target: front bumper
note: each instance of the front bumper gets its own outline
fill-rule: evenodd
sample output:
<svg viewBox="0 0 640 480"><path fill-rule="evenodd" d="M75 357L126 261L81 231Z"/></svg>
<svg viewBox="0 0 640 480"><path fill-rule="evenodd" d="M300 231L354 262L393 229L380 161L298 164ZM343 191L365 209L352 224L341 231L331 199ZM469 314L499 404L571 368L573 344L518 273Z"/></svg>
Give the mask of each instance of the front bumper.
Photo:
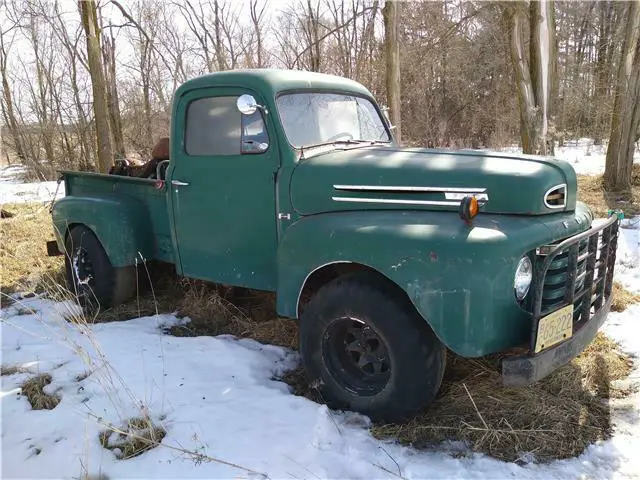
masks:
<svg viewBox="0 0 640 480"><path fill-rule="evenodd" d="M553 347L534 355L523 355L502 359L502 380L504 385L515 386L523 386L532 384L545 377L577 356L589 345L606 319L610 309L612 297L609 298L597 313L575 334L568 340Z"/></svg>
<svg viewBox="0 0 640 480"><path fill-rule="evenodd" d="M536 266L534 270L533 295L531 303L533 316L529 354L504 358L502 362L502 384L513 386L522 386L534 383L570 361L585 349L593 339L609 313L612 301L613 274L616 255L619 224L619 218L613 215L597 226L593 226L588 230L553 245L546 245L537 250ZM534 354L540 320L554 311L569 305L574 306L573 333L568 340Z"/></svg>

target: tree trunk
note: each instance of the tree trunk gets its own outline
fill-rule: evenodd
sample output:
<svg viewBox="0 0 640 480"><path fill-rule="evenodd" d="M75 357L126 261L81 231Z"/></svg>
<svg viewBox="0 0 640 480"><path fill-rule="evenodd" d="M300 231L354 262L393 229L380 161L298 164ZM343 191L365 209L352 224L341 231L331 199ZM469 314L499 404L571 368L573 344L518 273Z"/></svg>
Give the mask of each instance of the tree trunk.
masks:
<svg viewBox="0 0 640 480"><path fill-rule="evenodd" d="M616 81L609 142L607 152L604 180L607 188L616 191L629 191L631 187L631 176L636 136L640 125L640 0L635 0L628 4L626 17L625 36L622 48L622 53Z"/></svg>
<svg viewBox="0 0 640 480"><path fill-rule="evenodd" d="M526 19L526 4L522 2L515 2L508 4L505 10L506 19L509 27L509 38L512 62L515 76L520 116L520 127L523 153L527 154L548 155L553 154L553 139L550 122L553 102L557 91L556 67L557 63L554 8L553 2L530 1L530 32L529 59L524 48L524 27Z"/></svg>
<svg viewBox="0 0 640 480"><path fill-rule="evenodd" d="M115 50L115 40L112 35L111 38L105 37L103 47L103 53L105 64L105 82L107 86L107 101L111 131L113 136L114 148L115 155L124 158L125 152L123 130L120 112L119 98L117 86L117 78Z"/></svg>
<svg viewBox="0 0 640 480"><path fill-rule="evenodd" d="M394 135L397 142L401 143L401 103L400 70L399 41L398 36L399 25L398 14L399 4L398 0L387 0L383 9L383 13L385 32L385 37L386 77L387 102L390 110L390 118L391 122L395 127Z"/></svg>
<svg viewBox="0 0 640 480"><path fill-rule="evenodd" d="M4 60L7 57L2 56L2 63L3 66L1 72L3 91L3 113L4 119L7 124L14 143L14 150L19 161L26 161L25 153L20 135L18 131L18 126L14 110L13 100L7 78Z"/></svg>
<svg viewBox="0 0 640 480"><path fill-rule="evenodd" d="M227 69L226 57L224 52L222 40L222 29L220 15L221 14L218 0L214 0L214 18L215 40L215 48L219 71L223 71Z"/></svg>
<svg viewBox="0 0 640 480"><path fill-rule="evenodd" d="M551 126L550 121L553 116L553 110L554 100L557 96L557 54L555 33L556 29L554 9L554 3L550 1L530 1L530 65L532 85L537 106L541 111L541 122L540 137L537 141L541 155L552 155L554 151L553 137L550 133Z"/></svg>
<svg viewBox="0 0 640 480"><path fill-rule="evenodd" d="M103 68L102 53L100 45L100 30L97 18L96 5L94 0L79 0L78 4L86 39L87 54L93 94L93 102L96 132L99 172L107 172L112 163L112 155L111 136L107 103L107 94Z"/></svg>

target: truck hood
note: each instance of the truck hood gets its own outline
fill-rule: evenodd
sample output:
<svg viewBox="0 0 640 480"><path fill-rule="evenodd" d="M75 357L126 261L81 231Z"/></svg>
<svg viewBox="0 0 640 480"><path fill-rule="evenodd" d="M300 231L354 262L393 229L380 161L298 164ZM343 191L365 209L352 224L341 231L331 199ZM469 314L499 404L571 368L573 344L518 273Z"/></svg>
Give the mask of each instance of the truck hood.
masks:
<svg viewBox="0 0 640 480"><path fill-rule="evenodd" d="M430 210L457 210L462 197L473 194L479 199L481 213L539 215L576 210L577 175L569 163L555 159L524 155L514 155L475 151L447 151L381 146L346 146L300 160L293 172L290 189L292 205L298 214L305 215L334 211L375 209ZM557 195L564 185L564 199Z"/></svg>

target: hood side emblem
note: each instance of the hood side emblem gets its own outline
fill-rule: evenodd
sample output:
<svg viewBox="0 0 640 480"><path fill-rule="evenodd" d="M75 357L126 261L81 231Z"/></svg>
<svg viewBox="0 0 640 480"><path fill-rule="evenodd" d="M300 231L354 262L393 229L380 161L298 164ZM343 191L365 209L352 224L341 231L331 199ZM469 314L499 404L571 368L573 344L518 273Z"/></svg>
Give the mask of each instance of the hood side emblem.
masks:
<svg viewBox="0 0 640 480"><path fill-rule="evenodd" d="M569 225L567 221L564 221L562 222L565 228L568 229L569 227Z"/></svg>

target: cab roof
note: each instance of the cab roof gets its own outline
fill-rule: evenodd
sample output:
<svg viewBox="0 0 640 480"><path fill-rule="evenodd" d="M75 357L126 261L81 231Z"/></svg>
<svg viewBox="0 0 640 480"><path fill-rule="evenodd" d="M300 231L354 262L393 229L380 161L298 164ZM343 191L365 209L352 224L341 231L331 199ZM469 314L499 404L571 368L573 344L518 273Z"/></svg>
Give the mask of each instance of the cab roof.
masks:
<svg viewBox="0 0 640 480"><path fill-rule="evenodd" d="M294 90L329 90L350 92L371 97L371 93L360 83L346 78L334 75L298 70L272 69L238 69L207 74L188 80L177 89L175 96L177 98L187 91L200 88L213 87L245 87L256 91L262 94L274 98L279 92Z"/></svg>

